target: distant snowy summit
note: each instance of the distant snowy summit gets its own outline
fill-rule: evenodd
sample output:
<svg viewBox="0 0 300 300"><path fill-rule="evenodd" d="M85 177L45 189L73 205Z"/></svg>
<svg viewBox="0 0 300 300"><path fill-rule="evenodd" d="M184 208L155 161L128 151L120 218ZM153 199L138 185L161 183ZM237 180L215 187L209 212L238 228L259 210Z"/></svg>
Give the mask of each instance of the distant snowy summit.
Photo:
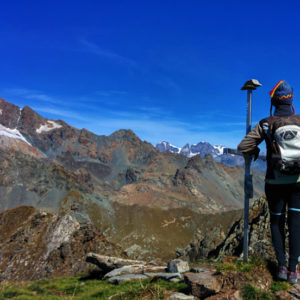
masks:
<svg viewBox="0 0 300 300"><path fill-rule="evenodd" d="M196 155L200 155L201 157L205 157L205 155L211 155L216 162L220 162L225 164L229 166L244 166L244 161L243 157L230 154L224 154L224 149L227 147L216 145L214 146L207 142L202 141L197 144L193 144L191 145L187 144L181 148L173 145L166 141L162 141L156 145L156 149L161 152L171 151L170 152L184 155L188 157L192 157ZM252 167L253 169L261 172L265 172L266 168L266 162L258 160L252 163Z"/></svg>
<svg viewBox="0 0 300 300"><path fill-rule="evenodd" d="M215 158L223 154L224 148L226 147L222 146L212 146L210 143L206 142L200 142L197 144L193 144L191 145L187 144L183 147L181 148L173 145L168 142L164 141L156 145L156 149L161 152L169 151L173 153L182 154L188 157L192 157L196 155L200 154L201 157L203 157L207 154L211 155Z"/></svg>

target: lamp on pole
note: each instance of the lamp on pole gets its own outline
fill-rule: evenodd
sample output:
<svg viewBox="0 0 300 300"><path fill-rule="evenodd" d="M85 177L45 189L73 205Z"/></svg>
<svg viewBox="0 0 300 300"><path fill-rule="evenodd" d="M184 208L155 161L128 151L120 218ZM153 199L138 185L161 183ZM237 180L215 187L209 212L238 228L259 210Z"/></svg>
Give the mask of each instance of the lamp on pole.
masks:
<svg viewBox="0 0 300 300"><path fill-rule="evenodd" d="M248 241L249 237L248 230L249 208L249 199L253 197L253 187L251 171L250 169L252 156L248 155L244 155L245 163L244 198L244 229L243 252L243 258L244 262L248 262ZM247 81L241 89L242 90L247 90L247 104L246 127L246 135L251 131L252 115L252 91L256 89L257 87L262 86L257 79L252 79Z"/></svg>

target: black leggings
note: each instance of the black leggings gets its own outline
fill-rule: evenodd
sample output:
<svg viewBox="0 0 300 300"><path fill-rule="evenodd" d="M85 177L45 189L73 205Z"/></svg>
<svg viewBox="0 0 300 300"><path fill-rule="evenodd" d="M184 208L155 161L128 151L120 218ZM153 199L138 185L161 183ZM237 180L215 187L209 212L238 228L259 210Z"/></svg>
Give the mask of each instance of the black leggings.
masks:
<svg viewBox="0 0 300 300"><path fill-rule="evenodd" d="M295 183L293 184L277 184L279 185L269 184L265 184L265 190L270 212L271 229L273 245L279 265L286 265L285 248L285 234L286 212L286 208L288 208L288 219L289 241L289 271L295 271L300 253L300 183Z"/></svg>

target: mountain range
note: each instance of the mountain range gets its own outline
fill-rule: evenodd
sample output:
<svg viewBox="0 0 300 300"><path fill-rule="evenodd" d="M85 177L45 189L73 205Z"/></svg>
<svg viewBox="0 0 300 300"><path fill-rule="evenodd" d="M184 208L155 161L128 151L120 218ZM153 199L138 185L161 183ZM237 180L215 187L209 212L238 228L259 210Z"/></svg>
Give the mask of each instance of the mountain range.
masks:
<svg viewBox="0 0 300 300"><path fill-rule="evenodd" d="M224 218L233 211L237 211L243 207L243 168L237 166L231 167L215 161L211 155L189 157L168 152L160 152L149 143L141 140L130 130L119 130L108 136L97 135L85 129L78 129L61 120L46 119L27 106L21 108L0 98L0 212L22 206L31 206L41 212L72 216L80 225L90 223L112 244L117 245L127 255L134 258L172 257L176 247L184 247L192 240L196 233L213 229L216 221L226 232L235 218ZM262 194L264 185L263 174L254 171L254 199ZM225 216L211 218L212 214Z"/></svg>
<svg viewBox="0 0 300 300"><path fill-rule="evenodd" d="M200 155L203 159L207 155L211 155L216 162L220 162L225 164L229 166L244 166L244 160L242 156L235 155L224 152L227 147L218 145L214 146L207 142L202 141L196 144L189 145L187 142L182 148L173 145L166 141L162 141L156 145L156 149L161 152L165 152L168 151L172 153L180 154L184 155L188 157L192 157L196 155ZM259 159L251 164L252 169L264 173L266 170L266 162Z"/></svg>

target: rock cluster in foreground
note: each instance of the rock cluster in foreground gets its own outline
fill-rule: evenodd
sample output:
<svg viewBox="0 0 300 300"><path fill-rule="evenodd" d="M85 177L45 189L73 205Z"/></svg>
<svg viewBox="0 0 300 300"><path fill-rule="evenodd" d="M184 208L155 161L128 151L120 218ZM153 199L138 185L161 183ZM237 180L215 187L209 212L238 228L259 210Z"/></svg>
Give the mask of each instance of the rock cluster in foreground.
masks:
<svg viewBox="0 0 300 300"><path fill-rule="evenodd" d="M256 288L262 291L269 291L273 280L272 276L266 268L258 266L247 273L239 272L235 270L227 271L223 272L208 264L204 264L191 268L187 262L179 259L172 260L167 265L158 261L149 262L124 259L99 255L91 252L87 256L86 261L98 266L103 273L103 279L108 279L109 283L118 284L128 281L141 280L149 278L153 280L160 279L167 280L171 282L180 282L184 281L189 287L187 294L179 293L175 293L168 295L168 300L175 299L181 300L188 299L196 299L223 300L228 299L235 300L239 300L243 299L243 286L250 283ZM300 284L297 284L288 291L279 291L274 294L277 300L284 300L300 299Z"/></svg>

